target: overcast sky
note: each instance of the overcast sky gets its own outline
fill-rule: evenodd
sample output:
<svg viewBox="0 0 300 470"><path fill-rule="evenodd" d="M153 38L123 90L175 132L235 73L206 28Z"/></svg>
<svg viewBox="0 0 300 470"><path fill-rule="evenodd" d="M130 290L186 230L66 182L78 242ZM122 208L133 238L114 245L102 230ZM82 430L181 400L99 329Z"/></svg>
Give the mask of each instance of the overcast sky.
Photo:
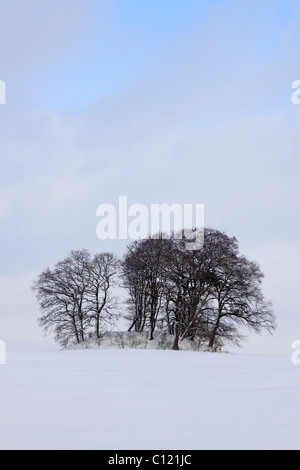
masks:
<svg viewBox="0 0 300 470"><path fill-rule="evenodd" d="M205 225L238 237L241 253L260 264L265 276L263 287L266 298L272 300L279 327L274 337L251 335L241 352L291 354L291 342L300 338L299 270L300 262L299 180L300 170L300 105L291 104L292 82L300 78L300 0L214 0L151 0L0 0L0 80L5 81L7 89L6 104L0 106L0 227L1 245L0 282L0 338L10 345L42 345L47 343L37 325L38 306L31 289L32 282L45 267L52 266L72 249L86 248L93 252L111 250L120 255L125 252L126 242L98 240L96 236L96 208L103 203L117 204L119 195L127 195L129 204L174 203L205 204Z"/></svg>

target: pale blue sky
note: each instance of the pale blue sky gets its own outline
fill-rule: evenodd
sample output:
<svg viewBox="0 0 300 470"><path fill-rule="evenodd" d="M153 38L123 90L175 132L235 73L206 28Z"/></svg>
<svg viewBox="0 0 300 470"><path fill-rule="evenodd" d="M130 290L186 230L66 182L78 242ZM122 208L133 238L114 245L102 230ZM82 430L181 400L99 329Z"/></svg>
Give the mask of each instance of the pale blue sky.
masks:
<svg viewBox="0 0 300 470"><path fill-rule="evenodd" d="M117 203L119 195L127 195L130 203L204 203L206 224L239 238L241 252L260 263L266 276L264 289L267 297L273 301L279 325L276 337L250 338L243 351L289 353L291 342L300 336L300 303L297 296L300 255L299 188L300 106L291 105L291 83L299 78L300 5L298 1L286 0L253 1L139 0L2 0L0 16L0 80L5 80L7 87L7 105L0 105L0 233L3 250L0 267L0 338L10 342L44 342L35 320L39 311L30 288L33 279L44 267L52 265L72 249L85 248L95 251L112 250L122 254L126 245L115 241L99 242L96 237L96 207L103 203Z"/></svg>
<svg viewBox="0 0 300 470"><path fill-rule="evenodd" d="M10 41L2 43L2 48L7 47L4 74L10 76L10 65L25 77L20 88L20 74L13 75L20 92L10 97L14 103L14 96L31 104L64 110L82 109L107 96L134 86L147 76L156 76L158 66L162 74L167 72L168 61L175 61L177 52L180 61L195 50L201 55L213 45L219 55L214 55L214 49L211 50L211 58L223 67L228 55L241 56L249 52L264 64L274 60L282 47L289 26L294 20L298 7L297 2L272 0L263 2L202 1L190 0L183 2L178 0L152 1L89 1L63 2L61 8L54 2L44 1L37 7L37 1L26 1L22 4L34 5L41 17L35 17L34 11L24 7L28 16L22 23L22 14L16 23L19 31L14 31L13 22L18 13L12 2L7 2L8 18L12 22L8 36ZM201 35L205 35L203 44L196 44ZM63 33L64 21L70 30ZM59 19L60 26L56 35L56 23ZM47 15L50 10L50 18L47 24ZM71 10L74 18L68 18ZM15 49L10 51L10 42Z"/></svg>

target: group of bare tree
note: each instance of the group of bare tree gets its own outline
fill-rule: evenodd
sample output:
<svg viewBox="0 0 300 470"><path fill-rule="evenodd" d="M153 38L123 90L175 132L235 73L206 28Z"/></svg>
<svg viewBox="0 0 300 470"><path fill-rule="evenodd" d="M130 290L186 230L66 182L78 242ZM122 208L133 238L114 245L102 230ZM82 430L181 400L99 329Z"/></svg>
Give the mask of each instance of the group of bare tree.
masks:
<svg viewBox="0 0 300 470"><path fill-rule="evenodd" d="M204 246L201 250L188 251L183 240L158 238L135 241L129 247L121 262L113 253L104 253L93 256L86 250L74 251L66 258L56 264L53 270L47 269L43 271L33 285L42 313L39 322L45 332L54 332L55 338L61 345L66 346L74 342L80 343L86 340L89 335L99 339L107 325L112 326L118 317L117 307L118 299L113 294L112 288L115 283L128 291L127 312L124 316L129 322L129 331L142 332L149 331L149 341L154 339L156 332L163 332L173 337L173 349L179 349L181 341L185 339L216 349L229 342L239 344L242 338L238 328L243 325L258 333L265 329L271 333L275 328L275 319L271 304L264 299L261 285L263 274L258 264L248 260L239 253L238 244L235 238L213 229L205 229Z"/></svg>
<svg viewBox="0 0 300 470"><path fill-rule="evenodd" d="M130 246L122 264L124 284L129 289L129 314L127 318L131 321L130 328L141 333L147 327L150 332L150 340L154 338L155 329L163 330L174 337L173 349L178 349L181 340L197 341L199 345L207 345L212 348L221 348L225 343L230 342L238 345L242 338L238 330L239 325L244 325L258 333L265 329L271 332L275 329L275 319L271 304L265 301L261 286L263 275L258 264L250 261L240 255L236 238L232 237L213 229L205 229L205 239L203 249L195 251L187 251L183 241L172 239L149 239L135 242Z"/></svg>
<svg viewBox="0 0 300 470"><path fill-rule="evenodd" d="M111 323L117 319L117 299L112 293L112 287L115 282L120 261L111 253L103 253L93 256L86 250L80 251L72 251L68 257L56 264L53 270L47 269L42 272L34 283L33 289L39 302L42 313L39 322L45 333L53 332L56 340L64 347L75 342L79 343L85 341L92 331L95 337L99 338L103 327L103 323Z"/></svg>

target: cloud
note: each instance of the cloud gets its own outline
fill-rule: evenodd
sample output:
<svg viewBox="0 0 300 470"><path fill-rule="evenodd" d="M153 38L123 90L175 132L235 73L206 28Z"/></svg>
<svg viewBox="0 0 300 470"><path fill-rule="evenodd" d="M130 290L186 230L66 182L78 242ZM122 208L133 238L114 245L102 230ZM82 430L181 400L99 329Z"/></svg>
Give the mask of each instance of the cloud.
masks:
<svg viewBox="0 0 300 470"><path fill-rule="evenodd" d="M65 81L59 71L64 71L65 67L73 67L76 63L79 70L88 54L87 47L97 39L101 41L102 36L109 26L111 12L114 8L115 0L108 2L100 0L42 0L2 0L1 5L0 51L1 79L7 83L7 100L10 105L21 106L35 106L36 102L40 103L48 97L48 105L51 105L51 95L57 93L53 90L65 89L67 94L72 85L72 80Z"/></svg>
<svg viewBox="0 0 300 470"><path fill-rule="evenodd" d="M205 203L206 224L238 237L242 251L261 263L268 280L268 298L274 297L282 316L285 306L291 312L298 310L297 298L290 295L288 272L295 276L296 239L299 228L298 212L299 134L296 121L299 117L298 109L290 104L291 81L297 79L295 39L299 34L293 22L282 27L265 24L266 9L259 7L260 16L248 15L253 5L238 6L237 2L226 2L226 8L219 5L191 28L176 29L153 43L153 52L148 49L143 68L139 70L129 61L133 78L124 85L121 72L115 90L90 103L91 94L75 88L74 92L83 93L81 111L43 103L45 77L53 67L58 87L60 72L65 83L73 80L62 64L75 59L81 68L87 65L81 49L94 50L95 26L100 16L92 1L65 0L60 3L23 0L3 4L7 26L0 33L7 47L1 49L0 60L12 79L18 97L23 92L20 77L38 74L43 80L34 82L38 89L32 89L33 101L11 102L0 108L1 148L0 173L0 216L1 244L5 249L1 260L2 287L8 296L1 300L0 318L20 309L7 304L14 285L23 286L25 312L36 311L34 300L24 294L38 271L64 257L70 249L87 248L92 251L124 248L116 242L100 243L96 236L96 208L101 202L117 203L119 195L127 195L130 203ZM101 53L89 66L109 79L111 70L106 70ZM112 33L103 25L104 36L111 34L120 41L123 29L114 17ZM277 37L271 55L262 48L270 31ZM144 37L137 27L131 31L131 45L140 38L142 50ZM120 63L116 52L116 71L131 54L124 48L124 57ZM285 293L278 298L279 285ZM281 253L278 268L275 259ZM236 17L230 14L237 6ZM102 28L96 41L101 41Z"/></svg>
<svg viewBox="0 0 300 470"><path fill-rule="evenodd" d="M1 0L1 20L0 41L2 45L0 56L2 70L8 69L19 70L33 66L51 66L59 60L70 58L70 54L75 54L87 33L93 17L93 2L84 0L62 0L58 2L47 0L42 1L36 0Z"/></svg>

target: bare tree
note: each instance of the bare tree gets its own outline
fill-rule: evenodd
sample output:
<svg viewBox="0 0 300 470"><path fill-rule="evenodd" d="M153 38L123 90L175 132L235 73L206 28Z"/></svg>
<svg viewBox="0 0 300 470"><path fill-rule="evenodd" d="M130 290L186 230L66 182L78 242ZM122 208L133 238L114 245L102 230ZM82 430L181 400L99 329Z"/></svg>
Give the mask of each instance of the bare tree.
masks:
<svg viewBox="0 0 300 470"><path fill-rule="evenodd" d="M72 251L69 256L56 264L52 270L46 268L32 285L42 312L39 322L45 334L51 332L55 333L55 340L65 347L74 342L84 342L93 325L97 336L100 337L100 318L107 322L111 321L114 313L113 309L116 305L116 300L111 294L110 290L117 272L117 260L113 254L106 253L92 257L87 250Z"/></svg>
<svg viewBox="0 0 300 470"><path fill-rule="evenodd" d="M166 326L169 334L174 335L174 349L178 349L179 340L187 337L192 340L200 333L200 325L206 304L209 299L207 293L208 280L200 265L199 260L194 257L193 253L185 250L183 241L177 241L173 239L164 239L160 235L157 238L134 242L129 248L123 262L123 271L124 285L129 289L130 297L130 310L131 314L128 318L131 322L129 332L133 327L137 331L142 332L146 325L150 330L150 340L154 339L154 332L158 324L162 329Z"/></svg>
<svg viewBox="0 0 300 470"><path fill-rule="evenodd" d="M263 296L261 284L264 276L258 264L250 261L239 253L236 237L229 238L225 233L210 229L206 229L204 246L202 250L202 255L206 261L211 277L211 287L210 292L213 303L209 315L210 333L209 346L214 347L216 343L228 341L239 344L241 337L235 328L239 325L246 325L249 329L259 333L265 329L271 334L276 328L275 317L271 303L266 301Z"/></svg>
<svg viewBox="0 0 300 470"><path fill-rule="evenodd" d="M143 332L146 325L150 330L150 335L149 340L153 340L155 330L159 316L163 310L165 286L166 282L166 274L164 269L163 258L165 254L172 246L171 240L160 239L151 239L150 237L146 240L136 241L130 246L122 264L122 269L124 286L128 288L130 296L129 305L131 325L129 331L133 330Z"/></svg>
<svg viewBox="0 0 300 470"><path fill-rule="evenodd" d="M249 329L259 333L265 330L271 333L277 328L271 303L264 299L261 286L263 275L258 264L250 261L240 255L236 237L229 237L219 230L205 229L204 245L201 249L192 251L186 250L184 240L174 240L150 239L133 243L129 248L123 263L124 284L130 291L131 322L130 331L133 327L141 333L146 325L150 327L150 339L153 339L153 333L158 323L161 328L167 328L167 333L174 336L173 349L179 349L180 340L188 339L202 344L206 343L212 348L219 348L228 342L239 345L243 338L238 329L242 325L246 325Z"/></svg>
<svg viewBox="0 0 300 470"><path fill-rule="evenodd" d="M115 255L111 253L102 253L94 256L89 263L88 272L89 279L88 290L88 314L90 318L94 320L96 337L100 339L102 323L112 325L118 317L117 309L118 303L117 297L112 295L111 289L115 284L115 280L118 273L119 266L119 262Z"/></svg>
<svg viewBox="0 0 300 470"><path fill-rule="evenodd" d="M148 283L146 270L144 268L140 253L140 242L136 241L129 247L122 263L122 275L123 287L127 288L129 293L129 298L127 302L129 315L125 316L130 322L129 332L133 329L137 332L143 332L145 327L148 310L148 291L147 287Z"/></svg>
<svg viewBox="0 0 300 470"><path fill-rule="evenodd" d="M166 317L169 333L174 335L173 349L179 350L179 341L187 338L193 341L196 337L205 339L206 325L206 313L210 306L210 274L206 272L203 260L197 256L197 251L186 251L184 242L173 240L172 249L169 249L164 258L164 268L167 273L166 294Z"/></svg>
<svg viewBox="0 0 300 470"><path fill-rule="evenodd" d="M45 333L53 331L56 339L62 346L66 346L74 340L78 343L85 340L85 332L89 326L91 319L86 315L85 304L85 297L87 294L88 280L86 276L90 256L86 249L82 251L72 251L70 255L62 261L58 262L52 271L48 268L41 273L33 285L34 290L42 312L39 322Z"/></svg>

